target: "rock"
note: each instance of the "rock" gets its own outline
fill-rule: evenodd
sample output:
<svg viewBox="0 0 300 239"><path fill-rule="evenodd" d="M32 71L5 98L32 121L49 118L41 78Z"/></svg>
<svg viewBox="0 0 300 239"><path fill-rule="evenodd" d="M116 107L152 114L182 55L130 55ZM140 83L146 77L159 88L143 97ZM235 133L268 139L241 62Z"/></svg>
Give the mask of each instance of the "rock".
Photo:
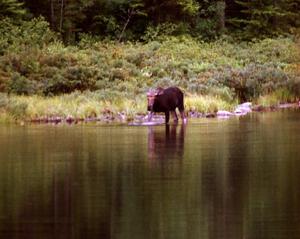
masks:
<svg viewBox="0 0 300 239"><path fill-rule="evenodd" d="M132 122L127 125L134 126L152 126L164 124L164 122L158 122L151 121L147 122Z"/></svg>
<svg viewBox="0 0 300 239"><path fill-rule="evenodd" d="M195 111L191 111L189 112L188 113L189 117L194 118L198 118L203 117L203 114L199 112Z"/></svg>
<svg viewBox="0 0 300 239"><path fill-rule="evenodd" d="M237 106L237 107L241 107L250 108L252 107L252 103L250 102L246 102L244 103L243 103Z"/></svg>
<svg viewBox="0 0 300 239"><path fill-rule="evenodd" d="M204 116L207 118L215 118L216 116L216 114L214 113L208 113Z"/></svg>
<svg viewBox="0 0 300 239"><path fill-rule="evenodd" d="M228 111L223 110L219 110L217 113L217 116L220 117L224 117L233 116L234 114Z"/></svg>
<svg viewBox="0 0 300 239"><path fill-rule="evenodd" d="M257 105L251 108L253 109L251 110L259 112L265 111L265 107L261 105Z"/></svg>
<svg viewBox="0 0 300 239"><path fill-rule="evenodd" d="M65 120L66 122L70 124L74 122L75 120L73 116L72 115L68 115Z"/></svg>
<svg viewBox="0 0 300 239"><path fill-rule="evenodd" d="M127 117L125 113L123 112L120 113L119 111L118 116L119 120L122 121L126 121L127 119Z"/></svg>
<svg viewBox="0 0 300 239"><path fill-rule="evenodd" d="M291 103L288 103L284 104L280 104L278 107L278 108L283 109L287 108L291 108L295 107L295 104Z"/></svg>
<svg viewBox="0 0 300 239"><path fill-rule="evenodd" d="M251 112L252 112L251 106L252 108L252 103L250 102L246 102L237 106L234 112L234 114L239 116L240 115L245 115Z"/></svg>

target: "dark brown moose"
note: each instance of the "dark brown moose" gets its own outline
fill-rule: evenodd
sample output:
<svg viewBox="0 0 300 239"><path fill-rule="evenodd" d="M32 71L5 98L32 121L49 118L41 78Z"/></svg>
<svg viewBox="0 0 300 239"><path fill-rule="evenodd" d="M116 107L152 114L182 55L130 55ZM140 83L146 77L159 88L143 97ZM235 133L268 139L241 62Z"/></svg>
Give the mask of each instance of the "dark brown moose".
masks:
<svg viewBox="0 0 300 239"><path fill-rule="evenodd" d="M183 122L186 122L186 120L184 112L184 97L183 93L179 88L175 87L171 87L164 89L160 87L159 88L150 90L147 93L148 107L148 111L150 111L149 115L148 116L148 120L151 121L152 117L155 112L164 112L165 114L165 123L167 124L169 121L170 115L170 111L173 115L174 119L175 122L179 121L176 113L176 109L177 107L179 111Z"/></svg>

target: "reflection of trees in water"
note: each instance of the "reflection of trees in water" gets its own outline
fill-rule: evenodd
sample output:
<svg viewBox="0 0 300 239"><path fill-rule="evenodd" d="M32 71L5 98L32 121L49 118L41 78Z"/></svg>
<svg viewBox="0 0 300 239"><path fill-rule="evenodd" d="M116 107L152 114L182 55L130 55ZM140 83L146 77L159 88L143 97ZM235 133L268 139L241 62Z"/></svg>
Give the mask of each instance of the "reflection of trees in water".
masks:
<svg viewBox="0 0 300 239"><path fill-rule="evenodd" d="M290 140L288 135L291 131L285 126L283 121L274 121L274 117L267 118L262 115L256 115L254 119L240 118L228 132L223 134L223 138L219 135L213 142L217 149L209 153L202 168L201 176L202 180L202 206L208 209L209 231L209 238L298 238L300 231L299 224L300 202L300 192L297 185L300 169L299 157L295 152L295 140Z"/></svg>
<svg viewBox="0 0 300 239"><path fill-rule="evenodd" d="M38 189L36 187L28 188L26 189L24 194L19 194L23 189L18 186L11 189L18 198L13 198L13 201L9 201L4 197L1 201L5 204L9 211L2 214L3 218L0 218L0 238L29 238L46 238L71 238L71 212L70 197L71 197L69 176L62 181L58 179L57 174L54 169L50 187L49 182L39 182ZM44 188L41 191L40 187Z"/></svg>
<svg viewBox="0 0 300 239"><path fill-rule="evenodd" d="M147 161L142 164L120 163L114 167L114 177L113 217L112 221L114 226L113 234L123 238L182 238L182 234L186 235L186 230L182 228L187 218L178 214L178 208L184 209L186 204L184 186L182 182L182 168L184 145L184 136L185 126L179 125L169 125L165 127L148 127L147 157Z"/></svg>
<svg viewBox="0 0 300 239"><path fill-rule="evenodd" d="M7 190L6 194L1 197L0 234L0 238L20 238L24 239L47 238L63 239L68 238L110 238L110 230L111 200L110 193L106 194L111 188L111 175L109 169L97 154L94 154L96 145L92 142L96 138L75 139L65 146L70 153L66 154L62 151L56 154L67 155L67 157L58 157L52 152L53 148L46 143L39 139L36 143L39 147L30 146L29 154L24 153L17 161L17 165L21 165L21 167L11 167L10 161L6 161L8 171L5 184L0 184L1 191ZM55 147L65 140L57 138ZM87 150L82 143L84 140L89 141ZM24 151L28 145L21 147L20 152ZM31 160L31 153L35 159Z"/></svg>
<svg viewBox="0 0 300 239"><path fill-rule="evenodd" d="M48 158L40 160L18 161L18 166L11 161L3 161L0 177L1 212L0 219L0 237L7 238L159 238L276 238L299 238L300 192L298 186L300 170L299 151L295 142L299 142L300 131L289 141L289 135L285 131L289 125L280 124L282 128L278 128L270 122L259 122L250 124L246 119L242 118L233 125L222 125L219 131L212 129L207 136L200 130L196 132L187 131L186 139L184 125L172 125L165 127L135 128L125 131L133 134L125 137L123 132L118 131L108 140L94 134L86 136L68 144L69 155L67 159L55 161ZM41 158L51 153L52 148L45 149L37 147L40 151L36 152L31 148L24 148L23 154L40 153ZM22 181L22 175L35 175ZM63 142L58 140L56 146Z"/></svg>
<svg viewBox="0 0 300 239"><path fill-rule="evenodd" d="M219 132L214 137L211 143L215 146L208 150L206 157L202 159L204 162L201 173L202 183L202 205L206 209L209 222L208 227L208 238L244 238L245 220L244 210L247 210L248 186L248 176L249 172L248 163L248 145L247 126L248 125L241 121L239 123L240 128L236 127L229 130L223 126Z"/></svg>

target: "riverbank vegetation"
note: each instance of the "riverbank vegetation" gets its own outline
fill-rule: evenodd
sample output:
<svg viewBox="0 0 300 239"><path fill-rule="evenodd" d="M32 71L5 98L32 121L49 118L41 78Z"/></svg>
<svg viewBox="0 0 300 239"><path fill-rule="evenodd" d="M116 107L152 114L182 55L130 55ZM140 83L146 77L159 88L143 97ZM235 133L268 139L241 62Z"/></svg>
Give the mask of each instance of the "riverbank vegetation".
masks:
<svg viewBox="0 0 300 239"><path fill-rule="evenodd" d="M148 89L159 86L164 87L175 85L180 87L185 93L186 111L206 113L222 110L232 110L237 103L248 101L267 106L300 100L300 44L297 35L298 21L291 23L286 19L280 19L277 28L265 29L264 34L258 36L249 18L241 16L232 16L228 22L223 24L222 8L218 10L217 7L223 6L219 1L211 11L220 13L218 20L209 15L209 3L200 1L173 1L177 7L191 6L189 16L193 19L197 15L201 23L205 23L204 16L197 12L201 9L207 13L207 28L196 27L192 28L192 20L180 21L170 18L155 22L155 15L148 22L143 18L150 18L150 13L146 11L146 1L127 2L132 5L127 5L121 0L117 11L130 10L127 15L128 25L123 24L112 14L109 18L105 18L111 9L106 12L96 24L101 24L97 27L92 25L92 20L87 16L80 21L70 20L66 9L72 5L65 5L60 13L65 15L65 19L58 15L56 3L49 1L51 14L40 13L43 17L34 17L38 11L26 0L24 6L14 1L0 0L0 5L4 3L16 3L14 10L0 12L0 121L9 121L13 119L32 120L57 117L83 119L120 119L131 120L137 115L146 114L146 93ZM83 13L97 1L90 1ZM141 24L141 28L131 25L133 22ZM286 6L285 11L290 11L293 18L292 9ZM71 32L74 26L81 30ZM67 18L72 26L67 25ZM18 16L12 20L11 15ZM283 22L290 25L282 26ZM271 27L268 21L265 25ZM237 2L234 6L239 9ZM100 21L107 21L106 25ZM84 21L87 27L83 28ZM111 29L106 29L112 24Z"/></svg>

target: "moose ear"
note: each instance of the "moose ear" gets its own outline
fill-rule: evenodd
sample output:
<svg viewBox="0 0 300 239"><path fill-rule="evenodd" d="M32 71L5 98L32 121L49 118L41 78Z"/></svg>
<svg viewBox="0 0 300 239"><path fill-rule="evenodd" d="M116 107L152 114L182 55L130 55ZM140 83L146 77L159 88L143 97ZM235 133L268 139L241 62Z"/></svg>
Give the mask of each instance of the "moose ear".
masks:
<svg viewBox="0 0 300 239"><path fill-rule="evenodd" d="M164 89L160 87L159 86L156 90L156 94L154 95L163 95L164 93Z"/></svg>

